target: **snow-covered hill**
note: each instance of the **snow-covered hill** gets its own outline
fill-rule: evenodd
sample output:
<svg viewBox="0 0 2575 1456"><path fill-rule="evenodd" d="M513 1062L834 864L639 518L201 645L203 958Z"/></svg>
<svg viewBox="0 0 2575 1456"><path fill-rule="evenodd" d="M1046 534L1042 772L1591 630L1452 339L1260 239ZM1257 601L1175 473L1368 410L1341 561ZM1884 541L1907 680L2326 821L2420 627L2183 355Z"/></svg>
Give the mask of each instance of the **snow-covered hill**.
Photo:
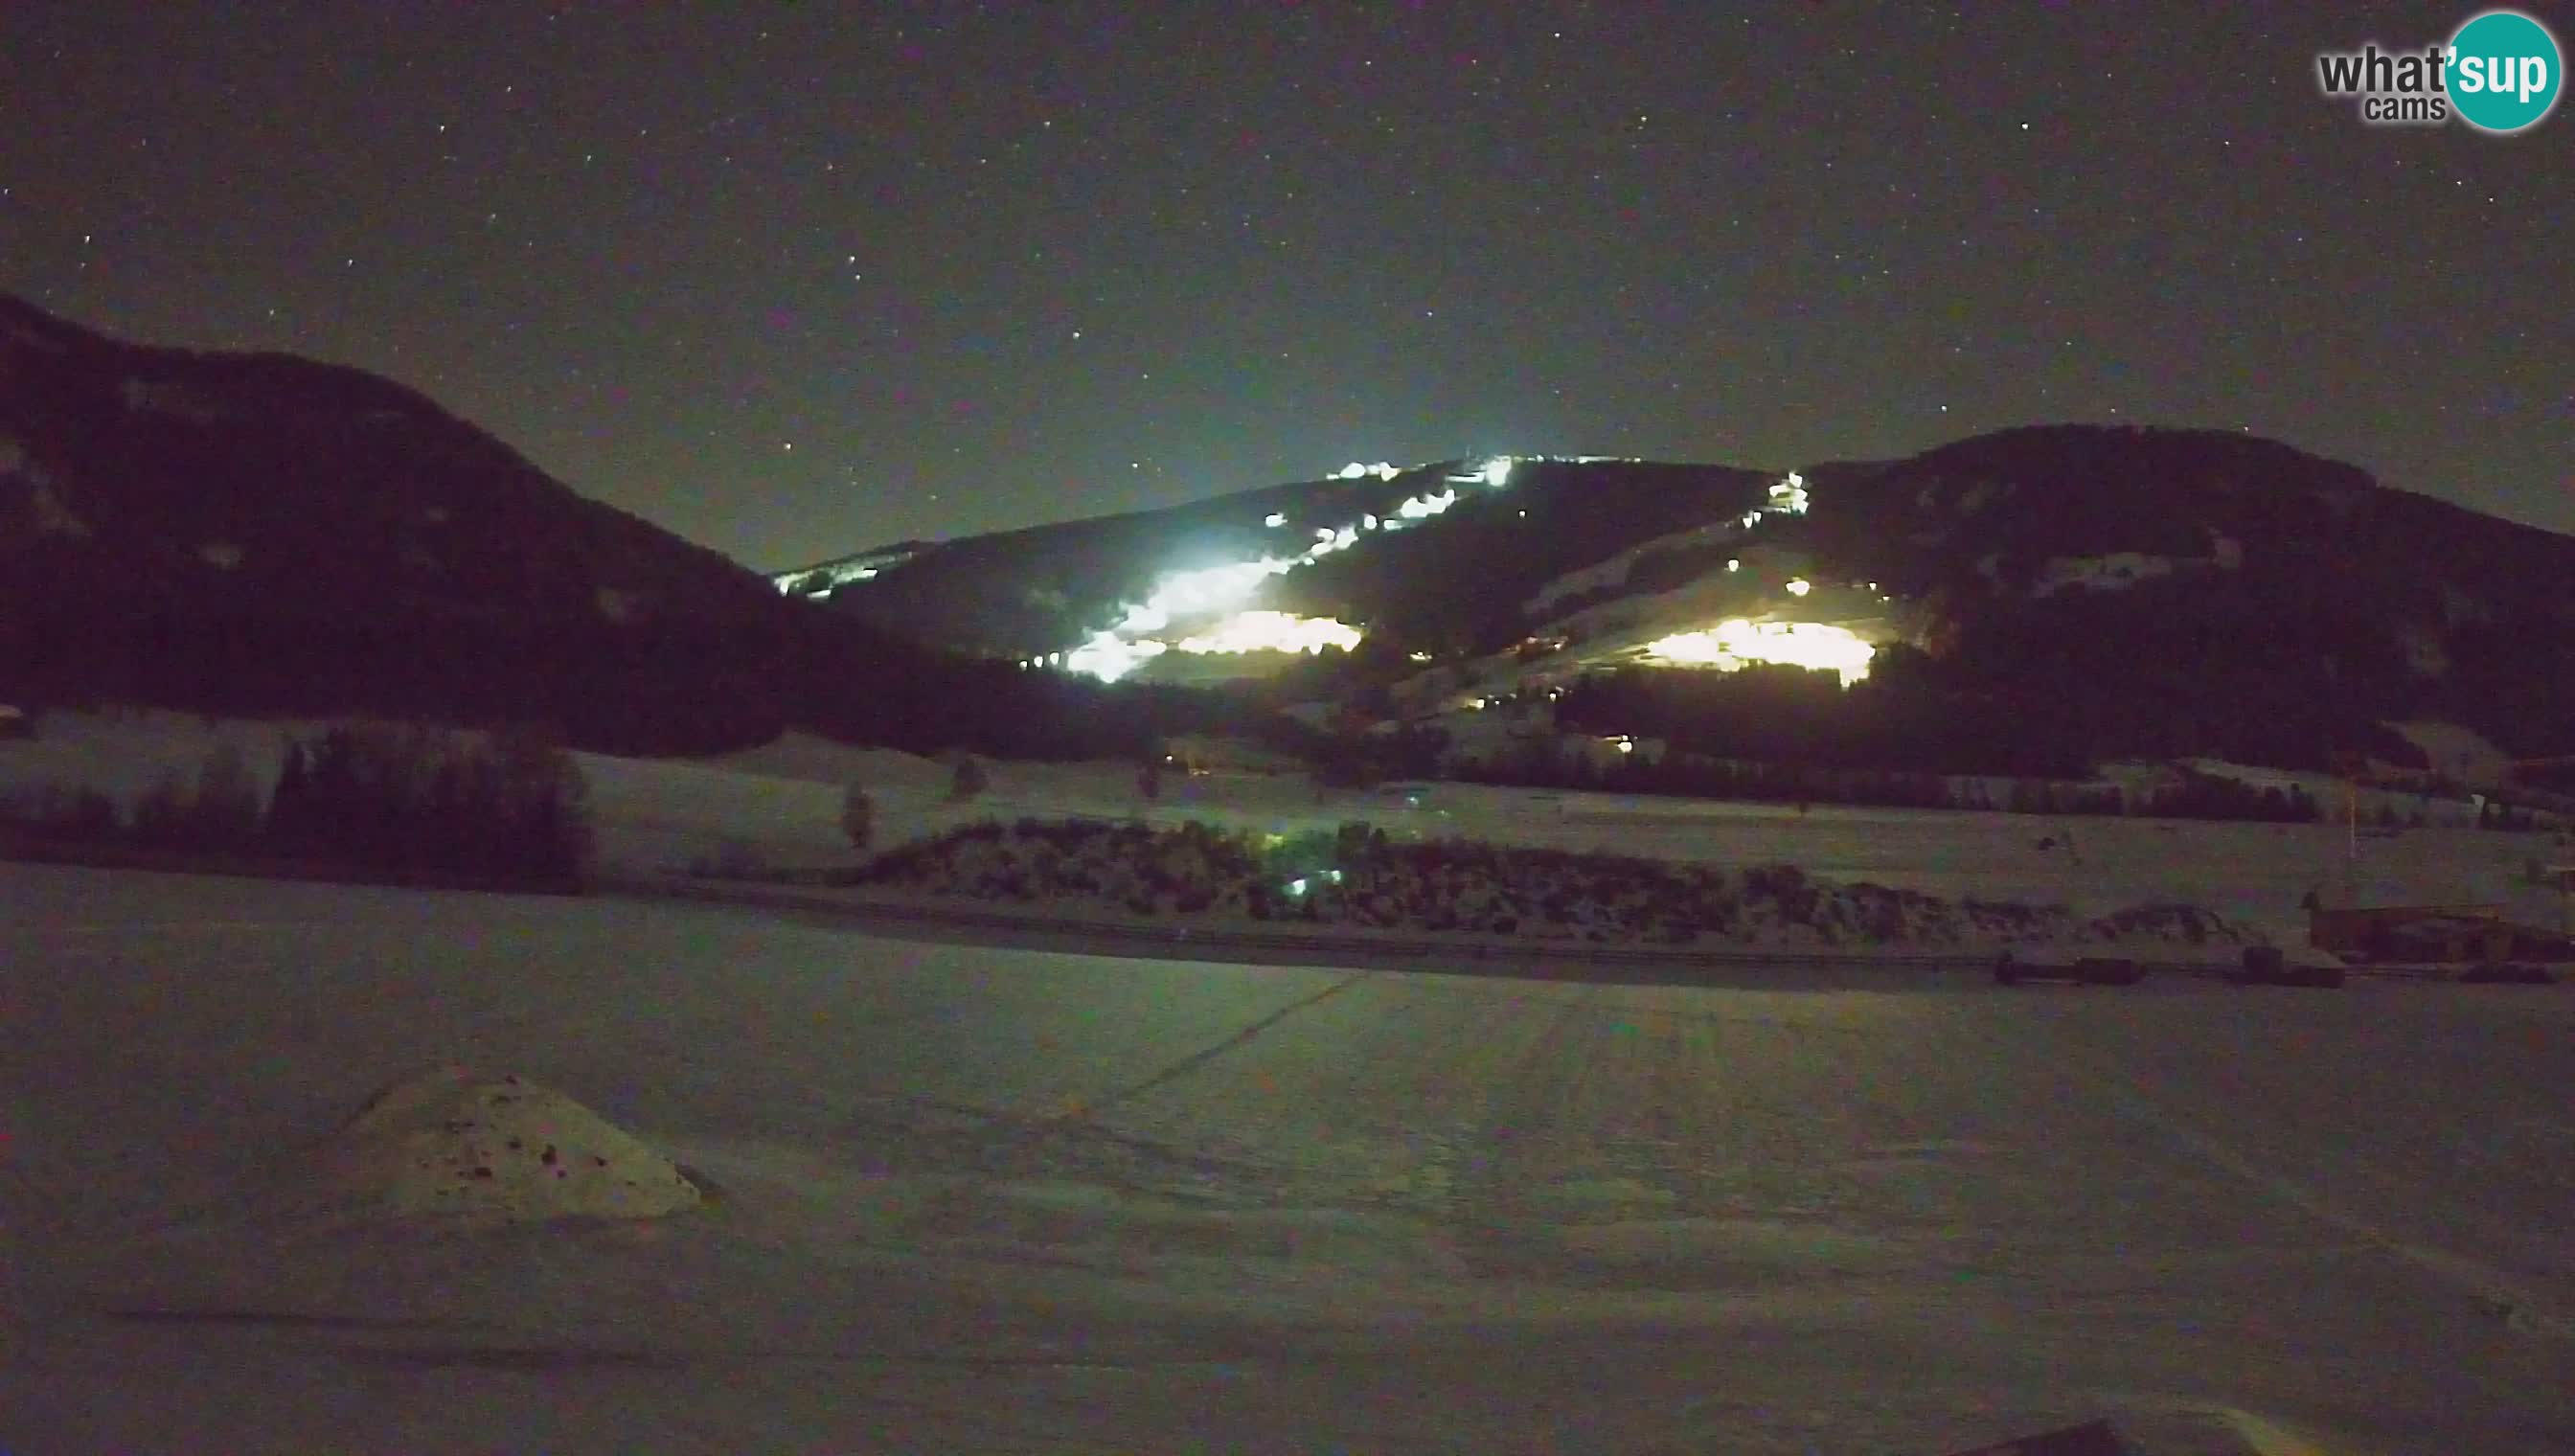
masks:
<svg viewBox="0 0 2575 1456"><path fill-rule="evenodd" d="M2404 717L2460 724L2520 756L2574 750L2575 613L2575 540L2485 517L2380 485L2356 469L2236 433L2037 426L1973 438L1902 460L1762 471L1517 455L1358 471L1176 509L851 558L829 601L857 617L1057 671L1184 681L1299 673L1300 659L1342 648L1356 667L1334 681L1390 688L1407 713L1426 716L1608 666L1644 661L1722 669L1778 660L1864 676L1875 652L1898 642L1930 651L1962 689L2083 680L2102 690L2156 681L2155 715L2297 721L2295 732L2350 748L2355 719ZM2196 751L2185 729L2165 751ZM2319 716L2330 691L2339 725Z"/></svg>

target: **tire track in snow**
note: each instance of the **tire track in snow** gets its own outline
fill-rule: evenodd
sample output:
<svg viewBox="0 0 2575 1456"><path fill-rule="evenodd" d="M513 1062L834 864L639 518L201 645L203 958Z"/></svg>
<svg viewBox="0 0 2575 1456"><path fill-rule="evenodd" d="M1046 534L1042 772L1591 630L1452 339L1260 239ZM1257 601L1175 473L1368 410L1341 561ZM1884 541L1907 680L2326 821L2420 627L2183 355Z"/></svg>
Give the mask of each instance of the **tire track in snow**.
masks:
<svg viewBox="0 0 2575 1456"><path fill-rule="evenodd" d="M1169 1064L1136 1083L1111 1091L1098 1099L1093 1111L1104 1111L1154 1091L1189 1074L1250 1043L1266 1031L1293 1015L1380 973L1362 970L1335 981L1320 990L1264 1015L1227 1038Z"/></svg>
<svg viewBox="0 0 2575 1456"><path fill-rule="evenodd" d="M2111 1108L2222 1171L2344 1232L2359 1244L2393 1255L2464 1291L2474 1306L2522 1335L2575 1343L2575 1319L2556 1311L2501 1270L2483 1262L2433 1245L2406 1239L2379 1224L2332 1201L2304 1183L2273 1170L2219 1136L2203 1131L2189 1116L2140 1091L2092 1051L2076 1051L2060 1041L2050 1055L2080 1085Z"/></svg>

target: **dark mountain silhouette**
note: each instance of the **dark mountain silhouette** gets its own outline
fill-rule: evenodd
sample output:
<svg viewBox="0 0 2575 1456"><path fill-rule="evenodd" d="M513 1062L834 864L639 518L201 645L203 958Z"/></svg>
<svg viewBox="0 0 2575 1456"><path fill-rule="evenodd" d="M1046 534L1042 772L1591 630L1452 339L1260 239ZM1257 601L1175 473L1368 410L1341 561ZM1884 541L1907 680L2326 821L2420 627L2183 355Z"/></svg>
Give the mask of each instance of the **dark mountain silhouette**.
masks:
<svg viewBox="0 0 2575 1456"><path fill-rule="evenodd" d="M250 715L365 713L465 723L551 723L577 744L644 751L705 751L764 741L790 724L926 750L955 744L1002 752L1120 752L1175 713L1185 727L1212 711L1185 696L1062 683L926 648L782 595L762 576L571 489L417 392L363 372L281 355L205 353L120 343L0 295L0 698L118 702Z"/></svg>
<svg viewBox="0 0 2575 1456"><path fill-rule="evenodd" d="M1781 471L1607 460L1457 461L1270 488L1176 508L940 543L910 542L769 579L579 494L416 392L362 372L284 356L202 353L121 343L0 297L0 692L24 699L108 699L247 714L367 712L459 722L553 722L576 742L646 751L704 750L758 741L793 724L870 741L1046 756L1126 751L1164 731L1271 726L1270 709L1299 697L1414 718L1537 682L1565 688L1565 725L1857 763L2066 767L2097 757L2211 752L2301 766L2382 738L2374 723L2399 716L2455 720L2526 755L2575 752L2575 541L2383 487L2359 470L2241 434L2064 426L2006 430L1895 461L1815 465L1792 493ZM1243 605L1339 620L1366 632L1359 650L1268 665L1269 681L1227 694L1088 682L1020 666L1114 627L1174 573L1264 559L1312 558L1261 581ZM1868 682L1827 692L1787 674L1710 675L1638 668L1639 645L1728 615L1845 624L1880 645Z"/></svg>
<svg viewBox="0 0 2575 1456"><path fill-rule="evenodd" d="M1964 440L1901 462L1814 472L1814 511L1785 528L1838 570L1880 581L1911 606L1912 635L1954 682L2045 715L2065 742L2090 745L2096 757L2196 742L2260 752L2264 761L2322 760L2327 739L2357 745L2375 718L2448 718L2529 755L2575 750L2575 540L2377 484L2366 472L2241 433L2041 426Z"/></svg>
<svg viewBox="0 0 2575 1456"><path fill-rule="evenodd" d="M775 692L755 685L782 663L783 622L774 588L727 559L578 494L418 393L363 372L280 355L204 353L121 344L0 297L0 667L26 691L245 712L367 711L481 719L550 719L586 739L723 743L776 731Z"/></svg>
<svg viewBox="0 0 2575 1456"><path fill-rule="evenodd" d="M1772 499L1786 473L1703 466L1519 459L1498 490L1472 484L1479 462L1442 462L1392 476L1287 485L1180 508L879 553L874 574L828 593L838 611L932 641L1029 656L1063 650L1114 624L1167 573L1302 549L1312 532L1453 488L1455 504L1403 533L1362 532L1350 548L1263 583L1256 606L1336 619L1367 632L1356 672L1289 669L1291 682L1339 694L1436 678L1452 699L1629 663L1642 640L1737 615L1859 624L1881 647L1878 676L1909 685L1901 714L1880 685L1872 709L1915 727L1914 742L1960 736L1931 757L2064 764L2108 756L2223 752L2320 767L2336 749L2383 741L2376 721L2411 716L2453 719L2527 754L2575 750L2575 541L2380 485L2361 470L2241 433L2043 425L1979 436L1898 461L1833 463L1802 470L1802 512ZM1686 700L1753 691L1749 682L1688 688ZM1790 574L1817 595L1792 601L1777 590ZM1866 754L1910 756L1868 731ZM1395 693L1419 713L1441 698ZM1756 554L1764 570L1730 574Z"/></svg>

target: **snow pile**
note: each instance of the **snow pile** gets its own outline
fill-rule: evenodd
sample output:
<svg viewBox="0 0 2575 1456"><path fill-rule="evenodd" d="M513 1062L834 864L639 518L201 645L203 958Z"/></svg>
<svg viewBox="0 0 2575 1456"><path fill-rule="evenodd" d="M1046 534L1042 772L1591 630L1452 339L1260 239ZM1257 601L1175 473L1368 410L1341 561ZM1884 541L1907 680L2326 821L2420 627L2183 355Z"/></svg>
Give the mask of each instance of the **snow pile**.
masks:
<svg viewBox="0 0 2575 1456"><path fill-rule="evenodd" d="M374 1097L338 1135L324 1160L325 1181L336 1204L350 1201L399 1216L523 1222L565 1217L646 1218L681 1212L701 1204L701 1190L671 1160L561 1093L511 1074L489 1080L454 1067L396 1083Z"/></svg>
<svg viewBox="0 0 2575 1456"><path fill-rule="evenodd" d="M1447 840L1400 843L1358 824L1344 826L1327 847L1227 831L1198 824L1025 819L1014 824L978 823L881 855L858 879L863 884L977 898L1117 907L1139 914L1204 914L1427 932L1461 932L1601 943L1686 944L1712 939L1750 946L1797 948L2145 942L2236 946L2262 937L2202 907L2168 903L2141 905L2087 920L2065 907L1965 898L1953 901L1905 888L1815 880L1793 865L1731 867Z"/></svg>

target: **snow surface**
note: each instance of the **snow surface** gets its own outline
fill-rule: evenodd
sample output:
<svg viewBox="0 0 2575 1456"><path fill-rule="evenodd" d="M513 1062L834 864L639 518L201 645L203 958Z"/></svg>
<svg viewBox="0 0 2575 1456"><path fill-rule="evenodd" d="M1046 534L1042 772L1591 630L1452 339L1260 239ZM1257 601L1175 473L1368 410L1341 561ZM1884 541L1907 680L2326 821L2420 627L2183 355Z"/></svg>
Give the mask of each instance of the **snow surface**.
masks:
<svg viewBox="0 0 2575 1456"><path fill-rule="evenodd" d="M2501 785L2510 774L2510 757L2504 750L2471 729L2443 722L2411 721L2392 723L2388 727L2424 751L2433 771L2469 785L2488 787Z"/></svg>
<svg viewBox="0 0 2575 1456"><path fill-rule="evenodd" d="M862 782L876 801L877 846L891 847L980 819L1085 815L1295 833L1363 818L1392 832L1726 865L1789 863L1820 879L1869 882L1941 896L2061 904L2085 919L2149 901L2197 904L2286 946L2305 943L2304 895L2366 903L2503 903L2515 919L2555 927L2565 910L2558 893L2527 879L2528 864L2564 862L2550 834L2435 827L2353 837L2344 825L2039 816L1892 808L1751 804L1441 783L1417 805L1364 790L1317 790L1302 773L1168 774L1160 801L1141 798L1131 763L990 762L990 788L970 803L949 798L950 768L913 755L792 734L756 749L690 761L576 754L588 780L604 869L613 874L670 872L742 847L779 866L854 863L839 822L844 784ZM216 738L234 742L263 781L274 774L281 728L319 728L153 713L110 718L50 713L35 739L0 741L0 792L37 782L92 783L128 801L172 769L191 777ZM2342 791L2323 778L2209 763L2199 765L2263 781L2302 782L2319 802L2339 810ZM2417 795L2384 795L2404 812Z"/></svg>
<svg viewBox="0 0 2575 1456"><path fill-rule="evenodd" d="M2108 1416L2149 1456L2241 1451L2249 1417L2338 1453L2563 1453L2575 1439L2575 999L2561 991L2359 983L2340 993L2194 988L1838 992L1576 985L1473 976L1232 966L899 942L735 910L0 865L0 1446L19 1451L1190 1451L1938 1452ZM652 1220L580 1219L475 1230L312 1205L315 1154L387 1080L446 1065L524 1071L672 1157L716 1193L708 1207Z"/></svg>
<svg viewBox="0 0 2575 1456"><path fill-rule="evenodd" d="M1686 529L1643 541L1593 565L1562 574L1545 585L1522 605L1522 615L1536 620L1557 602L1609 588L1624 586L1632 569L1648 556L1704 546L1744 535L1747 530L1737 518L1728 518L1720 522Z"/></svg>

